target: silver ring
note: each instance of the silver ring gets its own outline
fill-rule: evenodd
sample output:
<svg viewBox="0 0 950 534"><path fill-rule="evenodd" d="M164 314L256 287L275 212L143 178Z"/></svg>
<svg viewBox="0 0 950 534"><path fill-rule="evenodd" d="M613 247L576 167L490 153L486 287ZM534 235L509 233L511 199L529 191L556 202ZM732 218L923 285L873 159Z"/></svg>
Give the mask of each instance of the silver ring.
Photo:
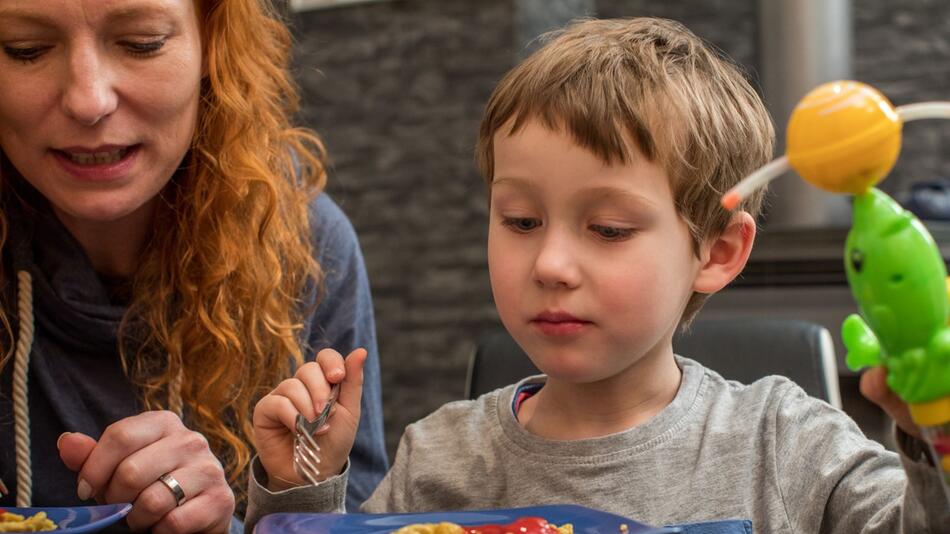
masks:
<svg viewBox="0 0 950 534"><path fill-rule="evenodd" d="M185 501L186 497L182 488L178 481L168 473L161 475L158 479L158 481L164 484L171 492L175 498L177 503L176 506L180 506Z"/></svg>

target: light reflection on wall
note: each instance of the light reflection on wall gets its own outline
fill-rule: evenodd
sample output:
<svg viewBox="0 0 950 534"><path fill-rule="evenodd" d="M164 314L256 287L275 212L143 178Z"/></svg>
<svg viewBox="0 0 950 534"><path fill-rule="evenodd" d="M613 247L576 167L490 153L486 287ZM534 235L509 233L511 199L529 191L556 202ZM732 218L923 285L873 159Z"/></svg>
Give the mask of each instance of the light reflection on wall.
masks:
<svg viewBox="0 0 950 534"><path fill-rule="evenodd" d="M323 9L347 6L357 4L386 1L390 0L289 0L291 10L295 12L317 9Z"/></svg>

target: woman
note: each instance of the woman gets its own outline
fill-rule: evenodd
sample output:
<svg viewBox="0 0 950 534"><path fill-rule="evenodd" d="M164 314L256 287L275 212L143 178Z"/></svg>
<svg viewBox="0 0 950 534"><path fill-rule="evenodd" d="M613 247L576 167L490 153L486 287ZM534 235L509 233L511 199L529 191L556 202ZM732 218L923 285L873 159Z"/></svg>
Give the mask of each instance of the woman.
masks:
<svg viewBox="0 0 950 534"><path fill-rule="evenodd" d="M12 492L0 499L0 506L92 504L96 501L134 503L127 520L131 529L161 531L227 531L237 501L240 510L250 453L250 418L254 402L318 349L329 345L345 353L361 345L370 350L364 411L375 416L361 426L352 466L359 482L349 497L352 505L367 497L386 469L374 329L365 270L352 227L328 197L317 194L325 182L322 144L313 133L289 126L297 97L286 70L290 35L263 0L47 0L43 2L0 0L0 234L2 301L0 313L0 478Z"/></svg>

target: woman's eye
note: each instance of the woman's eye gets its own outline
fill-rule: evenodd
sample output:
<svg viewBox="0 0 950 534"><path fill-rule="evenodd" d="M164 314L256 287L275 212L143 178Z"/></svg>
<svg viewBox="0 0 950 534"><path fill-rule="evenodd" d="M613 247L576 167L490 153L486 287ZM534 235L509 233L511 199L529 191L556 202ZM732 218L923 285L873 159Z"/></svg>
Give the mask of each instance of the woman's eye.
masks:
<svg viewBox="0 0 950 534"><path fill-rule="evenodd" d="M12 46L4 46L3 49L5 54L12 59L28 63L36 60L51 47L47 46L16 47Z"/></svg>
<svg viewBox="0 0 950 534"><path fill-rule="evenodd" d="M146 42L134 41L122 41L119 44L125 47L131 55L143 57L151 55L159 51L163 47L166 42L165 37L160 39Z"/></svg>
<svg viewBox="0 0 950 534"><path fill-rule="evenodd" d="M633 234L634 230L630 228L623 228L601 225L591 225L590 229L600 237L606 240L620 240L628 238Z"/></svg>
<svg viewBox="0 0 950 534"><path fill-rule="evenodd" d="M519 232L527 232L541 226L541 221L534 218L504 218L502 224L507 227Z"/></svg>

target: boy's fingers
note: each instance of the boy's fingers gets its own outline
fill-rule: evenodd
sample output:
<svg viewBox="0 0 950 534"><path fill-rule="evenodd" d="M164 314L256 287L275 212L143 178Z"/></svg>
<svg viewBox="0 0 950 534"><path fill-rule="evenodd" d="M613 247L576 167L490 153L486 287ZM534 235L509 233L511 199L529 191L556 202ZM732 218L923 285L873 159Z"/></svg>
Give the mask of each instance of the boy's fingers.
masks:
<svg viewBox="0 0 950 534"><path fill-rule="evenodd" d="M255 418L254 425L260 428L266 428L283 427L291 431L295 429L296 417L298 411L291 400L287 396L271 394L266 396L259 401L255 410Z"/></svg>
<svg viewBox="0 0 950 534"><path fill-rule="evenodd" d="M363 367L368 355L367 351L362 348L357 348L349 354L345 360L345 369L346 374L345 378L341 384L339 396L339 403L349 411L357 416L360 412L360 406L362 394L363 380Z"/></svg>
<svg viewBox="0 0 950 534"><path fill-rule="evenodd" d="M343 379L345 372L344 358L339 352L333 349L327 348L317 352L315 360L322 370L328 382L333 383L338 383Z"/></svg>
<svg viewBox="0 0 950 534"><path fill-rule="evenodd" d="M879 366L867 370L860 378L860 390L863 396L880 407L908 434L919 437L919 430L913 422L907 404L890 389L887 384L887 371L885 367Z"/></svg>
<svg viewBox="0 0 950 534"><path fill-rule="evenodd" d="M883 408L886 406L891 407L895 402L901 402L887 385L886 380L887 373L885 367L874 367L867 370L862 376L860 382L860 391L865 397Z"/></svg>
<svg viewBox="0 0 950 534"><path fill-rule="evenodd" d="M281 396L289 399L295 411L303 415L306 419L311 420L315 419L317 414L311 394L304 382L297 378L291 378L281 382L271 395ZM292 424L289 428L293 428Z"/></svg>
<svg viewBox="0 0 950 534"><path fill-rule="evenodd" d="M319 413L330 395L331 385L328 381L321 366L315 362L311 362L302 366L295 375L295 378L305 385L306 389L309 393L310 401L316 415ZM342 356L339 361L342 368ZM313 418L308 416L308 420Z"/></svg>

